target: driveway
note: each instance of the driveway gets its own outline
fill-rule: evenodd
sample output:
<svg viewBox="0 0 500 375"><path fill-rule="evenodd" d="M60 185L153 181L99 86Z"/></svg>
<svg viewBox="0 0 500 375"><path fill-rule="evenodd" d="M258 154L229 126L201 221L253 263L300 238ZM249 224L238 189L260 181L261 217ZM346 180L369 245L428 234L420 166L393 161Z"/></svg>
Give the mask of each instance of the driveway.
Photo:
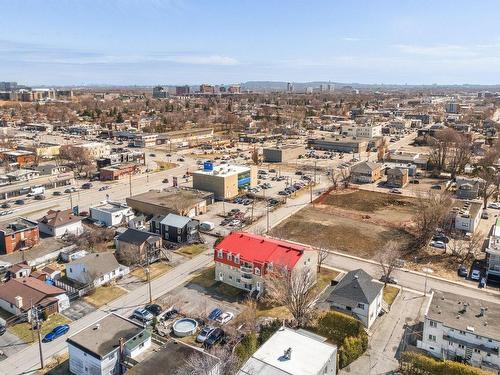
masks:
<svg viewBox="0 0 500 375"><path fill-rule="evenodd" d="M15 335L7 330L7 331L4 335L0 336L0 350L8 357L20 351L26 347L30 345L25 343ZM1 356L0 360L5 359L5 357Z"/></svg>
<svg viewBox="0 0 500 375"><path fill-rule="evenodd" d="M97 309L93 306L87 303L82 300L77 300L73 302L72 302L69 308L60 313L62 314L73 321L80 319L85 316L96 310Z"/></svg>
<svg viewBox="0 0 500 375"><path fill-rule="evenodd" d="M405 290L403 290L392 305L390 312L381 317L376 321L369 334L369 348L364 354L350 365L339 372L341 374L363 374L370 375L390 373L399 367L397 356L400 345L404 334L405 324L415 323L423 318L425 312L426 302L428 297Z"/></svg>

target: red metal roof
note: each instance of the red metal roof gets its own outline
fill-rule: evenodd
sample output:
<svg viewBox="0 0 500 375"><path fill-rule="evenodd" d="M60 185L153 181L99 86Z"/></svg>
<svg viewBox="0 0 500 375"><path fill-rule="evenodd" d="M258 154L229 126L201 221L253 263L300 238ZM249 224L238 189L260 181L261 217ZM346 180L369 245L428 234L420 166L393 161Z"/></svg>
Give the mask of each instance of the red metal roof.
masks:
<svg viewBox="0 0 500 375"><path fill-rule="evenodd" d="M266 237L244 232L232 232L214 247L217 250L223 250L224 254L229 252L234 255L239 254L241 260L249 262L255 262L263 264L272 262L275 266L286 266L291 270L301 257L304 251L312 250L310 247ZM214 257L215 261L229 264L233 262L227 262L227 257L221 258L217 258L217 251L214 251Z"/></svg>

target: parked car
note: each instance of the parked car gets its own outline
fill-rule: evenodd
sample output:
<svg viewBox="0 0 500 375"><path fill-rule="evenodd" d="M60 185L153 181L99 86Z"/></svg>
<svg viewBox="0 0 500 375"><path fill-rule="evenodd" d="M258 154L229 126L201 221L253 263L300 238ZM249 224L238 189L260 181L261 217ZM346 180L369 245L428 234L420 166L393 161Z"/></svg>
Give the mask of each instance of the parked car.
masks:
<svg viewBox="0 0 500 375"><path fill-rule="evenodd" d="M107 186L103 186L99 188L99 191L104 191L109 189L112 187L105 185Z"/></svg>
<svg viewBox="0 0 500 375"><path fill-rule="evenodd" d="M216 318L216 322L217 322L220 324L225 324L232 320L234 318L234 314L231 312L225 312L220 315L220 316Z"/></svg>
<svg viewBox="0 0 500 375"><path fill-rule="evenodd" d="M65 324L64 325L60 325L55 327L52 331L46 334L43 339L42 342L46 343L50 342L67 333L70 329L69 325Z"/></svg>
<svg viewBox="0 0 500 375"><path fill-rule="evenodd" d="M149 156L152 157L156 157L156 154L152 153L150 153Z"/></svg>
<svg viewBox="0 0 500 375"><path fill-rule="evenodd" d="M142 322L146 323L150 321L154 318L153 314L144 308L139 308L135 310L134 311L132 317Z"/></svg>
<svg viewBox="0 0 500 375"><path fill-rule="evenodd" d="M420 181L416 179L413 179L409 181L411 184L419 184L420 182Z"/></svg>
<svg viewBox="0 0 500 375"><path fill-rule="evenodd" d="M81 211L77 214L82 217L87 217L89 216L89 212L87 211Z"/></svg>
<svg viewBox="0 0 500 375"><path fill-rule="evenodd" d="M470 278L473 280L479 281L481 277L481 271L477 269L473 269L470 275Z"/></svg>
<svg viewBox="0 0 500 375"><path fill-rule="evenodd" d="M205 348L210 348L220 341L224 338L224 331L220 328L215 328L206 339L203 344L204 344Z"/></svg>
<svg viewBox="0 0 500 375"><path fill-rule="evenodd" d="M468 273L468 272L467 268L463 265L460 265L457 272L458 274L458 276L463 277L467 277Z"/></svg>
<svg viewBox="0 0 500 375"><path fill-rule="evenodd" d="M165 312L162 318L165 320L168 320L174 317L178 314L178 310L174 308L171 308L171 309Z"/></svg>
<svg viewBox="0 0 500 375"><path fill-rule="evenodd" d="M402 191L398 189L392 189L391 188L390 193L397 194L402 194Z"/></svg>
<svg viewBox="0 0 500 375"><path fill-rule="evenodd" d="M196 338L196 342L202 343L206 342L205 341L208 337L215 329L216 328L209 325L207 325L203 327L203 328L200 332Z"/></svg>
<svg viewBox="0 0 500 375"><path fill-rule="evenodd" d="M488 206L488 208L496 209L500 209L500 203L490 203Z"/></svg>
<svg viewBox="0 0 500 375"><path fill-rule="evenodd" d="M35 195L34 198L36 200L43 200L45 199L45 195L41 194L37 194L39 195Z"/></svg>
<svg viewBox="0 0 500 375"><path fill-rule="evenodd" d="M82 189L91 189L93 185L91 185L93 184L89 182L87 183L82 184Z"/></svg>
<svg viewBox="0 0 500 375"><path fill-rule="evenodd" d="M487 211L483 211L481 215L481 218L484 219L488 219L489 217L489 215Z"/></svg>
<svg viewBox="0 0 500 375"><path fill-rule="evenodd" d="M480 288L484 288L486 285L486 277L482 277L479 283L478 287Z"/></svg>
<svg viewBox="0 0 500 375"><path fill-rule="evenodd" d="M398 284L398 280L391 276L382 275L380 279L380 281L385 283L392 284Z"/></svg>
<svg viewBox="0 0 500 375"><path fill-rule="evenodd" d="M4 333L5 335L6 329L7 328L3 325L0 325L0 335L1 337Z"/></svg>
<svg viewBox="0 0 500 375"><path fill-rule="evenodd" d="M160 305L156 304L149 304L145 306L145 310L146 310L152 314L153 316L157 316L161 314L162 310L162 308Z"/></svg>
<svg viewBox="0 0 500 375"><path fill-rule="evenodd" d="M437 185L433 185L432 184L431 189L440 190L442 189L441 185L439 185L435 184Z"/></svg>
<svg viewBox="0 0 500 375"><path fill-rule="evenodd" d="M215 308L209 313L208 318L210 320L214 320L218 318L223 312L220 308Z"/></svg>
<svg viewBox="0 0 500 375"><path fill-rule="evenodd" d="M62 194L62 192L60 191L54 191L52 194L55 196L61 196Z"/></svg>
<svg viewBox="0 0 500 375"><path fill-rule="evenodd" d="M443 234L440 234L433 236L432 240L434 241L443 242L446 244L449 243L449 238L447 237Z"/></svg>
<svg viewBox="0 0 500 375"><path fill-rule="evenodd" d="M430 245L433 247L444 249L446 248L446 244L444 242L440 241L431 241Z"/></svg>
<svg viewBox="0 0 500 375"><path fill-rule="evenodd" d="M19 199L15 201L15 204L20 205L24 205L25 203L26 202L22 199Z"/></svg>

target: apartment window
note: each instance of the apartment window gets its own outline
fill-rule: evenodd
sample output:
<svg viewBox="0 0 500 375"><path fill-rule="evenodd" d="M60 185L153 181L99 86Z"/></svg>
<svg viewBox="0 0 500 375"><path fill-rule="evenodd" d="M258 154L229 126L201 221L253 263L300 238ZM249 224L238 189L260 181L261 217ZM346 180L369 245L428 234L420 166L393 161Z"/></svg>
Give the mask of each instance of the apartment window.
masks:
<svg viewBox="0 0 500 375"><path fill-rule="evenodd" d="M255 273L256 275L260 275L261 273L259 268L255 268Z"/></svg>
<svg viewBox="0 0 500 375"><path fill-rule="evenodd" d="M181 228L178 228L177 230L177 234L179 234L180 236L181 232Z"/></svg>
<svg viewBox="0 0 500 375"><path fill-rule="evenodd" d="M463 335L466 335L466 332L461 330L458 332Z"/></svg>
<svg viewBox="0 0 500 375"><path fill-rule="evenodd" d="M474 353L480 353L482 352L478 349L474 349Z"/></svg>
<svg viewBox="0 0 500 375"><path fill-rule="evenodd" d="M139 348L143 348L144 347L144 343L141 343L139 346Z"/></svg>
<svg viewBox="0 0 500 375"><path fill-rule="evenodd" d="M227 255L227 260L230 261L232 260L232 255L233 254L229 253Z"/></svg>
<svg viewBox="0 0 500 375"><path fill-rule="evenodd" d="M429 323L430 325L430 327L432 327L436 328L437 326L437 322L431 320Z"/></svg>
<svg viewBox="0 0 500 375"><path fill-rule="evenodd" d="M437 336L433 335L430 334L428 338L429 338L429 341L431 341L435 342L436 341L436 337Z"/></svg>
<svg viewBox="0 0 500 375"><path fill-rule="evenodd" d="M218 250L217 254L218 258L223 258L223 251L222 250Z"/></svg>
<svg viewBox="0 0 500 375"><path fill-rule="evenodd" d="M465 349L465 346L461 344L460 344L457 346L461 349Z"/></svg>
<svg viewBox="0 0 500 375"><path fill-rule="evenodd" d="M362 303L358 303L357 307L361 309L364 309L364 304Z"/></svg>
<svg viewBox="0 0 500 375"><path fill-rule="evenodd" d="M69 270L71 274L72 272L72 268L70 266Z"/></svg>
<svg viewBox="0 0 500 375"><path fill-rule="evenodd" d="M233 277L230 275L228 276L229 280L233 280Z"/></svg>
<svg viewBox="0 0 500 375"><path fill-rule="evenodd" d="M239 255L237 255L234 257L234 261L237 265L238 264L240 263L240 259Z"/></svg>
<svg viewBox="0 0 500 375"><path fill-rule="evenodd" d="M273 263L272 262L268 264L267 267L268 270L271 271L273 270Z"/></svg>

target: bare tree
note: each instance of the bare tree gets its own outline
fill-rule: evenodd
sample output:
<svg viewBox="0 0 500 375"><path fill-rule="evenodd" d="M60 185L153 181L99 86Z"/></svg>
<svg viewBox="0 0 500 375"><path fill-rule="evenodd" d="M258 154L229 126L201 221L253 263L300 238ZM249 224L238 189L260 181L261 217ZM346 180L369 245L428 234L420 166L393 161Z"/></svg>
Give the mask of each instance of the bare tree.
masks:
<svg viewBox="0 0 500 375"><path fill-rule="evenodd" d="M314 302L316 295L313 287L316 281L311 270L306 267L297 270L291 271L285 268L279 269L268 275L266 282L266 293L265 298L271 304L277 304L286 307L293 317L298 326L304 326L311 318Z"/></svg>
<svg viewBox="0 0 500 375"><path fill-rule="evenodd" d="M384 281L384 285L386 285L388 280L389 280L394 269L398 267L399 259L401 248L400 244L395 241L389 241L382 249L377 255L377 261L378 261L382 271L382 276Z"/></svg>
<svg viewBox="0 0 500 375"><path fill-rule="evenodd" d="M445 191L436 193L437 192L430 191L425 194L418 194L416 202L417 212L414 218L415 227L415 234L411 249L411 250L416 251L426 246L434 234L437 228L443 225L448 215L452 200L449 193Z"/></svg>
<svg viewBox="0 0 500 375"><path fill-rule="evenodd" d="M337 169L336 170L332 168L328 176L328 177L332 184L332 187L336 190L338 189L341 176Z"/></svg>
<svg viewBox="0 0 500 375"><path fill-rule="evenodd" d="M324 263L329 256L330 255L330 251L325 247L323 246L321 246L317 248L318 258L317 263L318 269L318 273L321 273L323 263Z"/></svg>
<svg viewBox="0 0 500 375"><path fill-rule="evenodd" d="M238 359L233 353L229 345L222 346L224 347L219 346L215 347L208 352L204 352L194 353L187 357L183 366L177 370L176 375L203 375L210 374L213 369L217 367L219 371L217 373L221 375L234 375L240 366L240 362Z"/></svg>
<svg viewBox="0 0 500 375"><path fill-rule="evenodd" d="M343 168L340 170L341 178L344 188L348 188L350 186L351 176L350 170L347 168Z"/></svg>
<svg viewBox="0 0 500 375"><path fill-rule="evenodd" d="M499 156L499 152L495 149L492 149L478 164L475 170L475 175L480 178L485 182L479 185L479 195L483 200L483 207L486 208L488 203L489 198L498 193L500 184L500 175L496 168L493 165L497 160Z"/></svg>
<svg viewBox="0 0 500 375"><path fill-rule="evenodd" d="M468 240L460 239L454 239L447 245L447 249L451 252L451 255L456 258L459 263L462 264L477 259L481 252L483 243L483 233L476 231L472 235Z"/></svg>

